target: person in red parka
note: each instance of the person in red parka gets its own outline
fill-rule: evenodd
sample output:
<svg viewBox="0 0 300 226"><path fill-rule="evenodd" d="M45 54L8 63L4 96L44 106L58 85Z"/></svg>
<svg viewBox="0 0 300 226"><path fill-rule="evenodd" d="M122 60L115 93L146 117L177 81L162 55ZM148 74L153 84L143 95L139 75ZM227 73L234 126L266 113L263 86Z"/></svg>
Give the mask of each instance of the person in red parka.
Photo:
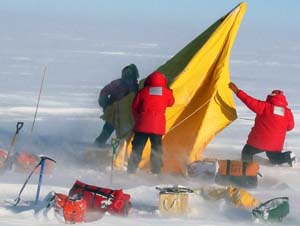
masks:
<svg viewBox="0 0 300 226"><path fill-rule="evenodd" d="M162 137L166 131L166 123L165 112L167 107L171 107L174 103L174 97L171 89L167 88L167 79L161 72L155 71L147 77L144 83L144 87L136 94L132 104L132 111L135 122L133 130L134 130L134 137L132 143L132 152L129 159L128 164L127 172L131 174L135 173L142 156L143 150L149 137L151 144L151 154L150 158L151 172L154 174L159 174L163 165L162 160Z"/></svg>
<svg viewBox="0 0 300 226"><path fill-rule="evenodd" d="M292 113L288 106L286 98L281 90L273 90L271 94L268 95L265 101L255 99L242 90L239 89L234 83L230 82L229 87L246 106L256 114L254 125L249 133L247 142L242 151L242 161L253 161L253 155L263 152L264 151L272 164L280 164L287 163L292 167L296 162L296 157L294 153L290 151L282 152L285 139L286 133L294 128L294 118Z"/></svg>

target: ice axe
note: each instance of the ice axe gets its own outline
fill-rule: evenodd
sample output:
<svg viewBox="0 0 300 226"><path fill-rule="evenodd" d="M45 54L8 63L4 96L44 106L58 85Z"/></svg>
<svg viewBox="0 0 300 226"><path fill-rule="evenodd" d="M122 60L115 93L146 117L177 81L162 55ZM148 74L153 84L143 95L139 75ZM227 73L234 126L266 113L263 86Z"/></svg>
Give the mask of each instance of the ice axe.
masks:
<svg viewBox="0 0 300 226"><path fill-rule="evenodd" d="M19 193L17 198L15 200L15 204L13 205L18 206L16 205L20 202L21 198L20 198L23 191L28 182L35 171L40 165L41 167L40 172L40 176L38 186L38 190L36 196L36 204L38 201L39 195L42 179L43 172L44 170L44 166L45 160L49 160L53 162L57 162L56 161L48 157L44 156L40 156L40 160L39 162L34 168L26 179Z"/></svg>
<svg viewBox="0 0 300 226"><path fill-rule="evenodd" d="M6 170L10 168L11 166L11 161L12 151L15 145L17 136L22 127L23 127L24 123L22 122L17 122L16 127L16 131L11 142L7 155L7 157L4 163L4 170Z"/></svg>
<svg viewBox="0 0 300 226"><path fill-rule="evenodd" d="M39 199L40 190L42 182L42 179L44 171L45 161L48 160L53 162L55 163L57 162L53 159L45 156L40 156L41 160L40 161L40 171L38 184L37 191L36 195L35 204L37 204Z"/></svg>
<svg viewBox="0 0 300 226"><path fill-rule="evenodd" d="M116 138L112 138L111 141L111 143L113 151L112 157L111 168L110 182L112 185L113 179L113 175L114 163L117 150L118 147L120 143L120 140Z"/></svg>

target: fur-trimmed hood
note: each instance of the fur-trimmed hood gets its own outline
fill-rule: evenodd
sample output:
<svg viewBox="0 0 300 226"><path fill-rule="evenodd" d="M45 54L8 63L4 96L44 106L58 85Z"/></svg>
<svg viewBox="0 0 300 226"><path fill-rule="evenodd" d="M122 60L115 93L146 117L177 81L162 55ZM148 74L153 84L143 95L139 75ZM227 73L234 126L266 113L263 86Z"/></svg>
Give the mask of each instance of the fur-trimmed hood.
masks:
<svg viewBox="0 0 300 226"><path fill-rule="evenodd" d="M279 90L273 90L271 94L268 95L266 101L274 105L278 106L287 107L288 105L288 103L284 94L283 91Z"/></svg>

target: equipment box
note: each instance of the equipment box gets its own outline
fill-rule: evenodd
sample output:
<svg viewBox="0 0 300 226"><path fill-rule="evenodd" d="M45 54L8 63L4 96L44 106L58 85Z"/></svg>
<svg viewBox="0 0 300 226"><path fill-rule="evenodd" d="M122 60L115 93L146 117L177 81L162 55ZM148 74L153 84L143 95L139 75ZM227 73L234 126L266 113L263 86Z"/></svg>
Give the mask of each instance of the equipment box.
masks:
<svg viewBox="0 0 300 226"><path fill-rule="evenodd" d="M160 192L159 195L159 210L161 215L170 216L187 214L189 207L188 200L189 202L189 194L186 192L176 192L168 193Z"/></svg>

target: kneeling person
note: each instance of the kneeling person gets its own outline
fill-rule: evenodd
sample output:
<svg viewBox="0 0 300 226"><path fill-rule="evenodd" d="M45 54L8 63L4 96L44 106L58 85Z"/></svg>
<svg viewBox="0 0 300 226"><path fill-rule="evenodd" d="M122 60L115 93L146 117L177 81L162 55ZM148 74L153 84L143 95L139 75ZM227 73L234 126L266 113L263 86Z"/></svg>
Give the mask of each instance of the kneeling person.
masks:
<svg viewBox="0 0 300 226"><path fill-rule="evenodd" d="M286 98L281 90L273 90L271 94L268 95L265 101L255 99L247 94L242 90L239 89L233 82L229 83L229 87L246 106L256 114L254 125L249 133L247 142L242 151L242 161L253 161L253 155L263 152L264 151L272 164L280 164L287 163L291 166L296 165L296 156L292 151L282 152L286 133L294 128L294 118L292 113L288 106Z"/></svg>

